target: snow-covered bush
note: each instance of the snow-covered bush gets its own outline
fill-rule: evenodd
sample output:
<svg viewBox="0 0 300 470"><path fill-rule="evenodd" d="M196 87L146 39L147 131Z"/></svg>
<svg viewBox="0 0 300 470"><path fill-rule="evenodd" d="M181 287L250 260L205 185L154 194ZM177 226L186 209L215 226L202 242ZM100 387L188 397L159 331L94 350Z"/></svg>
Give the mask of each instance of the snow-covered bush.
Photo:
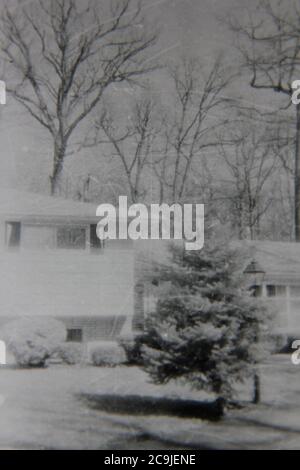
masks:
<svg viewBox="0 0 300 470"><path fill-rule="evenodd" d="M124 351L122 347L115 342L110 342L109 341L100 343L91 350L91 358L93 365L98 366L104 366L113 367L122 364L126 363L126 356Z"/></svg>
<svg viewBox="0 0 300 470"><path fill-rule="evenodd" d="M77 344L69 342L65 342L60 345L57 352L58 357L65 363L69 365L73 365L81 363L83 359L84 353L84 349L82 344Z"/></svg>
<svg viewBox="0 0 300 470"><path fill-rule="evenodd" d="M147 317L144 334L138 337L137 349L141 347L143 361L142 366L150 375L155 383L166 383L172 379L182 379L194 388L207 390L225 398L232 396L235 383L243 380L254 372L256 363L263 357L262 338L267 331L264 323L268 317L265 307L254 298L242 286L241 254L229 248L227 243L207 241L202 251L183 251L177 248L172 247L173 263L167 266L157 268L156 276L158 281L170 281L171 286L167 293L160 295L155 311Z"/></svg>
<svg viewBox="0 0 300 470"><path fill-rule="evenodd" d="M13 354L18 365L29 367L44 367L47 360L57 351L58 345L66 339L66 330L64 324L52 318L26 317L22 317L7 324L3 327L2 336L5 340L8 348Z"/></svg>

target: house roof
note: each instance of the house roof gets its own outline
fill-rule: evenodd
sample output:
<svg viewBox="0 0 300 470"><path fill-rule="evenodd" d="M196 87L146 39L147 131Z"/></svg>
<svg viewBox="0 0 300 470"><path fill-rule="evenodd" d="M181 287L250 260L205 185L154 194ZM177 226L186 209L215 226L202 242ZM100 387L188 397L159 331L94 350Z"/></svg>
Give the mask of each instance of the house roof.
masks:
<svg viewBox="0 0 300 470"><path fill-rule="evenodd" d="M22 220L30 218L38 219L57 218L63 218L66 220L78 219L97 220L96 215L97 204L88 203L64 199L59 197L49 196L43 194L30 192L21 191L10 189L0 189L0 216L16 218Z"/></svg>
<svg viewBox="0 0 300 470"><path fill-rule="evenodd" d="M268 279L287 281L292 280L300 282L300 243L290 242L257 241L244 241L242 242L235 242L239 245L247 250L249 254L248 261L255 260L263 269L266 273L266 279Z"/></svg>
<svg viewBox="0 0 300 470"><path fill-rule="evenodd" d="M288 242L258 241L246 241L235 241L231 243L232 246L242 250L245 254L245 268L250 261L254 260L258 264L265 273L265 282L272 282L286 283L291 282L300 284L300 243ZM169 242L160 240L149 240L145 241L138 241L137 250L140 255L139 260L140 266L145 268L148 265L149 270L153 264L165 264L170 263L170 254L168 248Z"/></svg>

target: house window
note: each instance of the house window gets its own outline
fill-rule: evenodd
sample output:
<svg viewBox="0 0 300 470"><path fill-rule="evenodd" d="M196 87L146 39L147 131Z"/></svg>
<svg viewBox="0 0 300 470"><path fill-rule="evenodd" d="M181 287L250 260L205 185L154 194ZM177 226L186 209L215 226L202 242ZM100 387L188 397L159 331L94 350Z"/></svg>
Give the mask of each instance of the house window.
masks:
<svg viewBox="0 0 300 470"><path fill-rule="evenodd" d="M102 247L102 243L100 239L98 238L96 230L97 228L97 224L91 224L90 227L90 248L93 250L100 250Z"/></svg>
<svg viewBox="0 0 300 470"><path fill-rule="evenodd" d="M285 297L286 295L286 286L279 285L277 286L276 287L276 296L281 297Z"/></svg>
<svg viewBox="0 0 300 470"><path fill-rule="evenodd" d="M285 297L286 293L286 286L278 285L268 285L266 286L267 292L267 296L270 297Z"/></svg>
<svg viewBox="0 0 300 470"><path fill-rule="evenodd" d="M66 249L85 249L86 245L86 232L85 228L71 227L59 227L57 230L57 248Z"/></svg>
<svg viewBox="0 0 300 470"><path fill-rule="evenodd" d="M276 289L275 285L268 285L266 286L267 296L270 297L275 297L276 295Z"/></svg>
<svg viewBox="0 0 300 470"><path fill-rule="evenodd" d="M7 222L6 225L6 242L7 246L12 248L14 247L18 247L20 246L21 236L21 222L17 222L13 221L15 222Z"/></svg>
<svg viewBox="0 0 300 470"><path fill-rule="evenodd" d="M82 329L67 329L67 341L70 342L82 342L82 336L83 338Z"/></svg>

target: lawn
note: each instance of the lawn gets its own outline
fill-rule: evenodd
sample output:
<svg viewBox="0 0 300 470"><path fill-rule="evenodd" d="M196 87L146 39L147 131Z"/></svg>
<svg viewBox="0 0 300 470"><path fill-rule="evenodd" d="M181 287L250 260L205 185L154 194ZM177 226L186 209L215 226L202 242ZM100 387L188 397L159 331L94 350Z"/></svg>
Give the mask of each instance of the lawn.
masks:
<svg viewBox="0 0 300 470"><path fill-rule="evenodd" d="M293 448L300 449L300 366L293 366L288 355L272 356L271 361L261 366L262 394L262 404L258 406L248 405L239 410L229 410L225 418L219 422L209 422L204 420L157 413L155 408L144 414L126 413L112 409L105 411L89 406L81 397L82 393L98 397L103 395L126 396L133 395L143 397L198 400L212 398L202 393L192 391L180 385L157 386L150 384L146 375L135 367L102 368L73 366L53 366L44 370L16 370L3 368L0 372L0 447L18 449L174 449L234 448L243 449L249 448L270 449ZM244 387L241 397L245 400L249 399L249 387Z"/></svg>

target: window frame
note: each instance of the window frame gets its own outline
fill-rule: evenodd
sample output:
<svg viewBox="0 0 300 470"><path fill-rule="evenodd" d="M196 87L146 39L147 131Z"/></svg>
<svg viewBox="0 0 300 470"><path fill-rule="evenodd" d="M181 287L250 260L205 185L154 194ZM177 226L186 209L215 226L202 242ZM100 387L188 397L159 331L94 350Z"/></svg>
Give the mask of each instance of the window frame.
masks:
<svg viewBox="0 0 300 470"><path fill-rule="evenodd" d="M7 249L13 250L20 249L21 245L22 237L22 224L20 220L9 220L5 221L5 245ZM18 226L18 243L16 244L10 245L9 242L8 228L9 224L11 226Z"/></svg>
<svg viewBox="0 0 300 470"><path fill-rule="evenodd" d="M67 333L66 342L71 343L82 343L83 341L83 329L81 328L67 328ZM73 335L74 337L71 336ZM74 338L75 336L75 340Z"/></svg>

